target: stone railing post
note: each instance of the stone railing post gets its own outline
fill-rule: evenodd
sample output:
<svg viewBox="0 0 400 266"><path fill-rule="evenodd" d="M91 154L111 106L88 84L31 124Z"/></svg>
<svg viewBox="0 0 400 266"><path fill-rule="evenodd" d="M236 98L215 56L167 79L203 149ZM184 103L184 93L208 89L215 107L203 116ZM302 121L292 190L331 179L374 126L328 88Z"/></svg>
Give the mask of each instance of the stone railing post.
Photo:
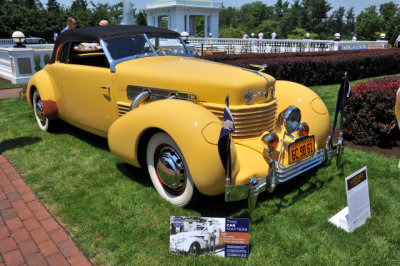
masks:
<svg viewBox="0 0 400 266"><path fill-rule="evenodd" d="M13 77L11 81L16 84L28 83L31 76L36 72L35 68L34 57L34 49L26 47L28 48L7 48L11 65L11 69Z"/></svg>

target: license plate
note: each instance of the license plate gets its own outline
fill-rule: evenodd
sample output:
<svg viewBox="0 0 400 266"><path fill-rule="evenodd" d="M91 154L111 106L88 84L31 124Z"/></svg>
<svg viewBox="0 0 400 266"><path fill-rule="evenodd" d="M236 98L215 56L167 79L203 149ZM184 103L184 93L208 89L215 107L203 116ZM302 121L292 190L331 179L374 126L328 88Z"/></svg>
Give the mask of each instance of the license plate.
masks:
<svg viewBox="0 0 400 266"><path fill-rule="evenodd" d="M293 164L295 162L307 157L311 155L315 152L315 141L314 136L304 138L300 139L293 143L289 144L288 150L289 156L289 164Z"/></svg>

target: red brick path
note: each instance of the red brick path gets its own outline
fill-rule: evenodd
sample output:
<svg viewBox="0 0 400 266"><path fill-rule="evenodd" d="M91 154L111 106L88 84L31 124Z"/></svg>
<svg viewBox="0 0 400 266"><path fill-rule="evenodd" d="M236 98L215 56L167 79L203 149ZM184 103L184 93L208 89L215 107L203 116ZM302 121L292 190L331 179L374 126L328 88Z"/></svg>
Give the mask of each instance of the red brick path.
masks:
<svg viewBox="0 0 400 266"><path fill-rule="evenodd" d="M3 98L8 98L19 97L19 92L23 89L21 88L16 88L12 89L1 89L0 92L0 99Z"/></svg>
<svg viewBox="0 0 400 266"><path fill-rule="evenodd" d="M88 265L92 263L85 257L66 232L55 219L40 202L21 176L2 154L0 154L0 265L77 265L81 266ZM0 90L0 98L18 97L20 89L14 89Z"/></svg>

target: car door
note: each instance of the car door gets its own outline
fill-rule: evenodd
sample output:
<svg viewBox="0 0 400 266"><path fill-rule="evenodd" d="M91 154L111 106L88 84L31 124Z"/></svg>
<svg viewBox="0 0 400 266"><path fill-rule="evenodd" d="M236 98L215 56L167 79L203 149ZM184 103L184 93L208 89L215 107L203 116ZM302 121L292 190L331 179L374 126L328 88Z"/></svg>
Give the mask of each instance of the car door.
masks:
<svg viewBox="0 0 400 266"><path fill-rule="evenodd" d="M67 64L63 65L62 83L63 101L62 103L64 111L64 115L67 121L85 130L99 135L106 136L110 124L116 119L117 115L115 100L116 93L112 85L112 74L108 66L103 66L87 65L90 60L76 60L71 57ZM80 59L85 58L81 54Z"/></svg>

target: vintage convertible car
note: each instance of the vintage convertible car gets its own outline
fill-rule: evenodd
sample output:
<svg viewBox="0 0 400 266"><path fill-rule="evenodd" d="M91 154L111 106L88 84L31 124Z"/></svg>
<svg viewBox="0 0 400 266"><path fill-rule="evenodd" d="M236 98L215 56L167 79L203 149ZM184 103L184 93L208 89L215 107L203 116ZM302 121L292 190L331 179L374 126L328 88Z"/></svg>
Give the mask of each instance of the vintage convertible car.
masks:
<svg viewBox="0 0 400 266"><path fill-rule="evenodd" d="M50 63L32 77L27 88L27 99L33 109L39 127L43 130L51 130L56 119L61 119L84 130L107 138L110 150L121 159L137 167L146 167L156 190L163 198L178 206L186 206L197 192L207 195L225 194L226 201L249 199L249 207L254 207L259 193L265 190L272 191L275 186L321 164L343 150L329 144L330 121L327 108L318 95L302 85L287 81L278 81L264 73L194 58L178 33L153 27L121 26L93 27L70 30L58 36ZM232 135L231 150L231 164L232 174L227 177L218 151L218 143L227 93L230 98L230 108L236 128Z"/></svg>
<svg viewBox="0 0 400 266"><path fill-rule="evenodd" d="M180 232L174 235L170 235L170 251L177 253L181 253L193 255L199 255L202 251L206 250L210 251L214 251L222 246L219 242L219 232L215 232L215 240L214 247L211 247L211 245L209 237L209 233L206 227L198 225L195 230L187 232Z"/></svg>

